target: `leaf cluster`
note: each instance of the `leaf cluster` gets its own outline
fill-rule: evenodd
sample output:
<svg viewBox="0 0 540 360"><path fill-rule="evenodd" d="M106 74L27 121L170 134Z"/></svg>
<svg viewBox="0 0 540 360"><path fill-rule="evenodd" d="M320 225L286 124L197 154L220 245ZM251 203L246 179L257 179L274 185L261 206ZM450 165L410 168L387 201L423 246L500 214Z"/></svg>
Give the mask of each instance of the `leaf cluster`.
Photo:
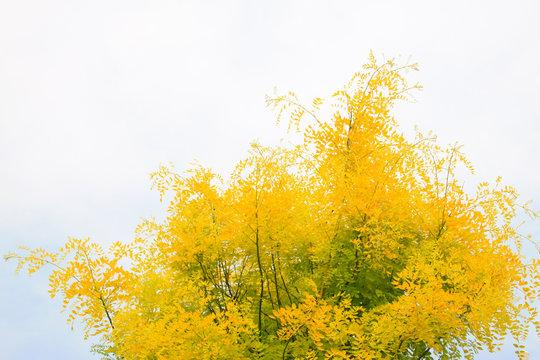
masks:
<svg viewBox="0 0 540 360"><path fill-rule="evenodd" d="M495 352L507 334L513 334L518 348L531 323L536 323L536 311L530 304L539 299L540 261L526 259L519 251L523 238L515 221L521 211L536 217L526 204L520 204L515 190L498 182L493 186L483 182L474 193L466 193L455 172L460 166L473 170L458 146L441 148L433 137L420 135L411 142L399 132L391 111L396 101L411 99L411 92L421 87L407 84L406 72L418 69L416 64L397 65L393 60L378 64L372 54L361 72L355 74L349 84L325 100L316 98L309 107L302 106L294 92L266 99L303 139L298 146L268 148L254 143L248 157L241 161L227 180L200 166L180 175L170 167L161 167L151 176L162 200L170 199L165 221L147 220L138 227L136 238L129 244L114 243L107 252L88 240L70 239L58 253L24 249L24 255L11 255L30 273L51 263L51 296L60 294L70 309L69 321L79 317L86 325L88 335L101 335L97 351L108 358L131 359L439 359L473 358L474 353L485 348ZM332 116L322 120L319 114L324 105L334 110Z"/></svg>

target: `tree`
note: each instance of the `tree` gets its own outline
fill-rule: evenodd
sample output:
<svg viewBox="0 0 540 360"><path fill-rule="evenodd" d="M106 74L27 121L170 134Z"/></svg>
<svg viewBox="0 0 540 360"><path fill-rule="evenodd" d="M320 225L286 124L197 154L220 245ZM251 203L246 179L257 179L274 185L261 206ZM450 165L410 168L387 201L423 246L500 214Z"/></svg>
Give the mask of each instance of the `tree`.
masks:
<svg viewBox="0 0 540 360"><path fill-rule="evenodd" d="M379 65L372 54L362 72L356 73L348 85L325 101L316 97L310 106L302 106L293 92L266 100L281 111L278 118L289 117L289 127L302 136L297 146L267 148L255 143L227 180L199 166L183 175L163 166L151 176L162 200L170 203L165 221L147 220L138 227L136 238L128 244L115 243L106 251L88 239L71 239L56 254L39 249L7 255L31 273L49 263L54 267L50 278L51 296L62 295L71 322L77 318L84 322L87 336L98 336L100 342L95 351L113 359L434 359L472 358L479 349L497 350L506 334L514 335L518 348L531 323L538 324L532 302L539 299L539 259L527 260L520 252L522 237L514 223L520 210L534 218L538 215L519 202L514 188L481 183L475 192L466 192L455 174L459 166L473 170L458 147L442 148L432 138L420 135L411 142L400 133L390 112L396 100L408 100L411 91L419 87L407 85L406 72L416 69L416 64L396 65L392 60ZM319 117L320 106L333 106L334 114L326 120Z"/></svg>

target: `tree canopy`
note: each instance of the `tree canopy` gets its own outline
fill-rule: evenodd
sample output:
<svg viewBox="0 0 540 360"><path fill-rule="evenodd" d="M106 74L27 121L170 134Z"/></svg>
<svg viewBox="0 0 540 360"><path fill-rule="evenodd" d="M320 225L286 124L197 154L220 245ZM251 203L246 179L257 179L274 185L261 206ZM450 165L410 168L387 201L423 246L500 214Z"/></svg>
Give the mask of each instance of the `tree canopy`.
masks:
<svg viewBox="0 0 540 360"><path fill-rule="evenodd" d="M99 340L96 351L109 359L443 359L472 358L479 349L498 350L505 336L513 335L518 349L532 322L538 326L533 302L539 300L540 260L527 258L520 252L522 236L515 221L521 213L536 217L526 204L520 204L516 191L497 180L493 186L482 182L474 191L466 191L456 172L461 167L474 171L458 147L440 147L433 137L420 135L410 141L401 134L391 112L396 101L406 100L419 85L407 85L407 71L416 70L416 64L378 63L372 55L361 71L343 88L325 100L317 98L309 105L301 104L294 93L267 98L267 104L280 110L278 119L287 119L291 129L302 139L295 145L268 147L253 143L249 154L226 179L202 166L180 174L171 167L160 167L151 178L168 210L165 220L146 220L138 226L135 239L129 243L115 243L106 250L87 239L70 239L57 253L35 248L5 257L18 259L18 268L32 272L51 264L50 294L62 296L69 322L79 319L85 324L86 334ZM322 118L321 105L334 112Z"/></svg>

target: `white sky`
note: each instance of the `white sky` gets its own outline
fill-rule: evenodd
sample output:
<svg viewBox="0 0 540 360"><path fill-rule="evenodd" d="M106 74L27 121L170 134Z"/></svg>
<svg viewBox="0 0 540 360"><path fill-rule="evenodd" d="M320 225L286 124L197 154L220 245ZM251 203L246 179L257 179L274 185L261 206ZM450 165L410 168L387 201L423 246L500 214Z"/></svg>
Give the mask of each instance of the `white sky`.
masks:
<svg viewBox="0 0 540 360"><path fill-rule="evenodd" d="M163 214L157 194L151 191L148 176L161 163L173 162L179 170L187 168L193 159L224 172L245 154L251 141L257 138L267 144L277 143L284 130L275 128L275 114L264 107L264 96L275 86L284 91L292 89L308 101L314 96L325 96L344 84L364 62L371 48L377 56L412 56L422 68L414 77L425 86L416 104L401 104L394 113L407 132L417 123L422 131L434 130L443 144L459 141L477 168L479 179L493 180L498 174L539 208L540 194L538 187L540 146L537 138L540 133L540 40L540 3L533 1L224 1L148 1L0 0L0 253L12 252L17 244L54 249L70 236L87 237L102 243L130 239L140 218ZM91 342L84 342L78 331L70 332L58 303L48 300L46 275L13 277L14 263L1 263L0 272L3 295L0 299L0 345L5 359L98 359L87 353ZM531 359L540 358L540 340L534 336L528 343ZM497 355L479 355L477 359L508 359L513 357L511 347ZM526 228L540 241L538 222Z"/></svg>

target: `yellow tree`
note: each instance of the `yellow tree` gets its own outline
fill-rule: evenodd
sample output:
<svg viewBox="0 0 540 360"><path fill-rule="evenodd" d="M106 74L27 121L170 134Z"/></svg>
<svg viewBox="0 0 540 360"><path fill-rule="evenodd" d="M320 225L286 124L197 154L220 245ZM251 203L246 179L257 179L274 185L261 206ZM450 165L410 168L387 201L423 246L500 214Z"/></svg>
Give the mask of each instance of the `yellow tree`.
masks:
<svg viewBox="0 0 540 360"><path fill-rule="evenodd" d="M528 259L520 253L522 236L515 222L520 212L535 218L536 214L519 202L515 190L498 181L492 186L482 182L475 191L465 191L455 172L461 166L473 170L457 146L442 149L430 136L408 140L399 132L391 111L395 101L406 100L415 86L407 85L406 72L417 69L415 64L398 65L391 61L380 64L371 55L365 67L343 88L325 100L315 98L310 106L302 105L294 93L267 99L268 105L279 108L279 118L289 117L289 125L302 139L296 146L267 148L254 143L250 153L226 179L200 166L182 175L164 166L151 175L162 199L170 203L165 221L146 221L138 227L136 238L129 244L114 243L107 251L86 239L72 239L56 254L40 249L5 256L19 260L18 269L26 268L30 273L51 264L51 296L62 295L71 322L78 317L86 325L87 335L99 337L96 351L111 359L440 359L472 358L479 349L497 350L505 336L512 335L518 347L532 323L538 325L532 302L539 300L539 259ZM321 106L335 110L329 118L320 118Z"/></svg>

